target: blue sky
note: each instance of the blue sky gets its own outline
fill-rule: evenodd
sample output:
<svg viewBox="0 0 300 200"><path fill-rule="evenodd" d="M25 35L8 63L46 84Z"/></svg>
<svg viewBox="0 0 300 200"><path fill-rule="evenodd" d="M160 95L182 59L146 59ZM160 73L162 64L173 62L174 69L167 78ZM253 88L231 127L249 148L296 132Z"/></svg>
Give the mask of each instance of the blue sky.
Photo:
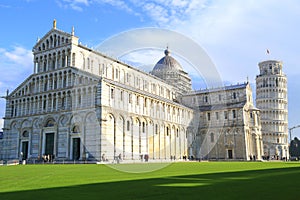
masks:
<svg viewBox="0 0 300 200"><path fill-rule="evenodd" d="M0 67L1 71L0 88L0 96L4 95L7 88L11 91L15 88L28 76L32 73L33 69L31 50L35 43L37 38L41 37L51 29L53 19L57 19L57 27L70 33L73 25L75 29L75 34L79 37L81 42L91 47L95 47L108 38L121 32L131 30L136 28L153 27L163 28L179 32L189 37L198 43L206 52L210 56L223 80L227 84L233 84L246 81L246 76L253 85L253 91L255 91L255 78L258 73L258 62L269 59L281 60L284 64L284 71L288 77L289 103L289 127L300 124L300 81L297 80L300 75L300 68L298 64L300 40L298 39L300 34L300 4L298 0L263 0L259 1L251 0L165 0L150 0L144 1L132 0L16 0L0 0L0 7L1 28L0 35ZM122 59L131 59L134 64L144 61L146 65L154 64L162 54L152 52L153 56L146 58L140 54L133 54ZM4 115L5 100L0 98L0 116ZM293 131L294 136L300 136L300 129ZM266 49L270 49L270 54L266 55ZM168 44L171 50L173 44Z"/></svg>

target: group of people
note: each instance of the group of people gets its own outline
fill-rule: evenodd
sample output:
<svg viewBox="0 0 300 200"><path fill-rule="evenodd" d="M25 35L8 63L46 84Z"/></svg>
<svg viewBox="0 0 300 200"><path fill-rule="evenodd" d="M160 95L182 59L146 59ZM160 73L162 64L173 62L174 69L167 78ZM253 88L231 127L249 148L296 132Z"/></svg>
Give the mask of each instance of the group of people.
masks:
<svg viewBox="0 0 300 200"><path fill-rule="evenodd" d="M143 161L148 162L149 160L149 155L147 154L141 154L140 156L140 160ZM122 156L120 153L119 155L114 157L114 160L118 162L122 160ZM101 159L102 162L108 162L108 160L105 155L106 154L102 154ZM182 157L184 161L185 161L189 158L185 155ZM171 156L170 159L172 160L176 160L175 154L174 156ZM193 160L194 158L192 155L189 159L189 160Z"/></svg>
<svg viewBox="0 0 300 200"><path fill-rule="evenodd" d="M55 156L51 155L47 154L49 155L44 155L42 156L42 160L45 162L49 162L53 161L54 157Z"/></svg>
<svg viewBox="0 0 300 200"><path fill-rule="evenodd" d="M250 157L250 161L253 161L251 160L256 161L256 156L255 155L251 156L253 155L248 156Z"/></svg>

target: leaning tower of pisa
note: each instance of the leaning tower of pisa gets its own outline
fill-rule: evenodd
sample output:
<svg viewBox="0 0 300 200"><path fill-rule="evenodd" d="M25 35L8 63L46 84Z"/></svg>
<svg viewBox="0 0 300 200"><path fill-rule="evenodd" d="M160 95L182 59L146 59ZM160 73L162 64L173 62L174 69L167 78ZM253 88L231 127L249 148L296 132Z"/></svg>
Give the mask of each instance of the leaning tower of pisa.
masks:
<svg viewBox="0 0 300 200"><path fill-rule="evenodd" d="M288 111L287 88L287 79L286 75L282 72L282 62L274 60L269 60L258 63L259 67L260 73L256 78L256 105L261 111L261 119L262 133L264 149L264 157L272 159L282 159L289 156L288 147Z"/></svg>

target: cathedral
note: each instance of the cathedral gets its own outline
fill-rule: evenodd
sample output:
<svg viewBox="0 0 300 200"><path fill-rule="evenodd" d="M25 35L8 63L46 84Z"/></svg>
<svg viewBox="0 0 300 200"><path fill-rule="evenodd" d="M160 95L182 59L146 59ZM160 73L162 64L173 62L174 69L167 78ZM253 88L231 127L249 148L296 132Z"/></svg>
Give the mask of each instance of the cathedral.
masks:
<svg viewBox="0 0 300 200"><path fill-rule="evenodd" d="M0 160L18 160L37 161L46 158L56 162L69 161L109 162L119 159L130 162L139 160L152 161L164 161L190 159L223 160L248 160L275 157L281 159L288 156L286 78L282 71L282 63L275 61L260 62L261 75L257 76L257 95L256 104L258 108L254 106L252 90L248 82L240 84L209 89L192 90L192 80L177 60L172 57L168 48L149 74L80 44L79 39L74 33L74 29L69 33L57 29L55 20L52 29L33 46L34 64L34 72L13 91L6 96L6 111L4 119L4 133L0 148Z"/></svg>

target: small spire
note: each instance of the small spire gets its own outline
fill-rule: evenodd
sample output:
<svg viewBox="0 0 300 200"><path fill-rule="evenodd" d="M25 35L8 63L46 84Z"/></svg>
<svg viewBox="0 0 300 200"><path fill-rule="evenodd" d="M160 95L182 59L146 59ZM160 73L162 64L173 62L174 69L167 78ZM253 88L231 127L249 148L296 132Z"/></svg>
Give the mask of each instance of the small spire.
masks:
<svg viewBox="0 0 300 200"><path fill-rule="evenodd" d="M40 40L39 36L38 38L37 36L37 42L41 41Z"/></svg>
<svg viewBox="0 0 300 200"><path fill-rule="evenodd" d="M249 83L249 77L247 75L247 83Z"/></svg>
<svg viewBox="0 0 300 200"><path fill-rule="evenodd" d="M74 26L72 26L72 30L71 35L74 36L74 31L75 33Z"/></svg>
<svg viewBox="0 0 300 200"><path fill-rule="evenodd" d="M6 95L7 97L9 94L9 90L7 88Z"/></svg>
<svg viewBox="0 0 300 200"><path fill-rule="evenodd" d="M53 29L56 29L56 19L54 19L53 22Z"/></svg>

